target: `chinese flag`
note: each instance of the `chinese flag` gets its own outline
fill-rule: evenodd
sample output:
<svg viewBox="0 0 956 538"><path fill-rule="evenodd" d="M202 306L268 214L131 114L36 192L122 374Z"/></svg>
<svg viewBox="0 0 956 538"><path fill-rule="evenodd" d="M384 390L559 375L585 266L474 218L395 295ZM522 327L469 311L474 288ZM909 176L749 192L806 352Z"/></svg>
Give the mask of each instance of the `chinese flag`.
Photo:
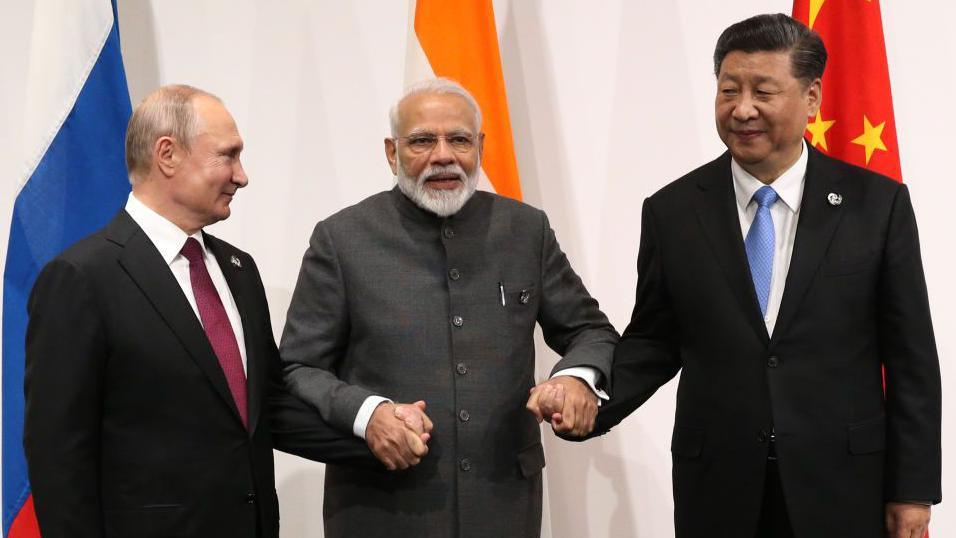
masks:
<svg viewBox="0 0 956 538"><path fill-rule="evenodd" d="M808 124L806 137L814 147L834 157L902 181L899 152L881 19L879 0L794 0L793 17L801 21L820 34L826 46L829 56L823 80L823 102L818 116Z"/></svg>
<svg viewBox="0 0 956 538"><path fill-rule="evenodd" d="M820 34L828 51L828 62L823 78L823 100L820 112L807 126L806 139L816 148L834 157L902 181L902 177L879 0L794 0L793 16Z"/></svg>

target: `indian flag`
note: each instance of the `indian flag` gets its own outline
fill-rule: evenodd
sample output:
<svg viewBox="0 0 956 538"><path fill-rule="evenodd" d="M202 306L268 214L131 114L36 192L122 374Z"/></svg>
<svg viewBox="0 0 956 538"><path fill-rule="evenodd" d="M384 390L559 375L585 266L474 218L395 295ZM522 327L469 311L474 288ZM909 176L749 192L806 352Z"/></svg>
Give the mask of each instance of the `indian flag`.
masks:
<svg viewBox="0 0 956 538"><path fill-rule="evenodd" d="M451 1L443 0L411 0L410 5L410 29L408 36L405 81L407 85L438 76L453 79L461 84L475 97L482 111L485 140L480 187L521 201L522 196L515 155L504 81L502 73L492 0Z"/></svg>

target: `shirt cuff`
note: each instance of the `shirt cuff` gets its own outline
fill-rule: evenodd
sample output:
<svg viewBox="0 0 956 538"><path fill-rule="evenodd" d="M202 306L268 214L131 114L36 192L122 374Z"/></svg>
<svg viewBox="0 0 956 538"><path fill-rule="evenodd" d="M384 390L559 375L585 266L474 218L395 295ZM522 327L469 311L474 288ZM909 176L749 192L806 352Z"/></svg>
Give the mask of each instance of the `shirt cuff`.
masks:
<svg viewBox="0 0 956 538"><path fill-rule="evenodd" d="M587 366L580 366L563 369L557 372L550 379L560 376L572 376L580 379L585 382L599 399L598 406L603 401L609 400L609 397L605 391L597 388L597 381L601 375L599 371L595 368Z"/></svg>
<svg viewBox="0 0 956 538"><path fill-rule="evenodd" d="M380 396L373 395L367 397L359 409L354 420L352 430L354 435L364 440L368 424L374 411L381 403L386 402L392 403L390 399Z"/></svg>

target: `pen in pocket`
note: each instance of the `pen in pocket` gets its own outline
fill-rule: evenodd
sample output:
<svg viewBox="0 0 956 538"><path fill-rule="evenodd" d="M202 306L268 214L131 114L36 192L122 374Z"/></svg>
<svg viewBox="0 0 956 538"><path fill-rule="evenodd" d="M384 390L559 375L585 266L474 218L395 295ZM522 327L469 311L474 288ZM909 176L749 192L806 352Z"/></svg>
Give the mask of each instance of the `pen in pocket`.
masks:
<svg viewBox="0 0 956 538"><path fill-rule="evenodd" d="M498 283L499 287L500 297L502 306L506 306L505 295L505 293L503 285L501 282Z"/></svg>

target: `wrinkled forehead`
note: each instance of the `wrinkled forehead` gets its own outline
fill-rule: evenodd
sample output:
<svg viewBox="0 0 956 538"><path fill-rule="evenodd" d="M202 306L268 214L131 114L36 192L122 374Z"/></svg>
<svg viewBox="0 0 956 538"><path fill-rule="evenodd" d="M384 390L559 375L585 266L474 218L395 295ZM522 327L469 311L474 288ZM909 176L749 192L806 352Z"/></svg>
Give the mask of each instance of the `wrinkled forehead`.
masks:
<svg viewBox="0 0 956 538"><path fill-rule="evenodd" d="M401 133L406 133L418 131L441 132L464 131L471 133L477 132L476 117L476 111L465 98L456 94L444 93L418 93L406 97L398 104L398 128Z"/></svg>

